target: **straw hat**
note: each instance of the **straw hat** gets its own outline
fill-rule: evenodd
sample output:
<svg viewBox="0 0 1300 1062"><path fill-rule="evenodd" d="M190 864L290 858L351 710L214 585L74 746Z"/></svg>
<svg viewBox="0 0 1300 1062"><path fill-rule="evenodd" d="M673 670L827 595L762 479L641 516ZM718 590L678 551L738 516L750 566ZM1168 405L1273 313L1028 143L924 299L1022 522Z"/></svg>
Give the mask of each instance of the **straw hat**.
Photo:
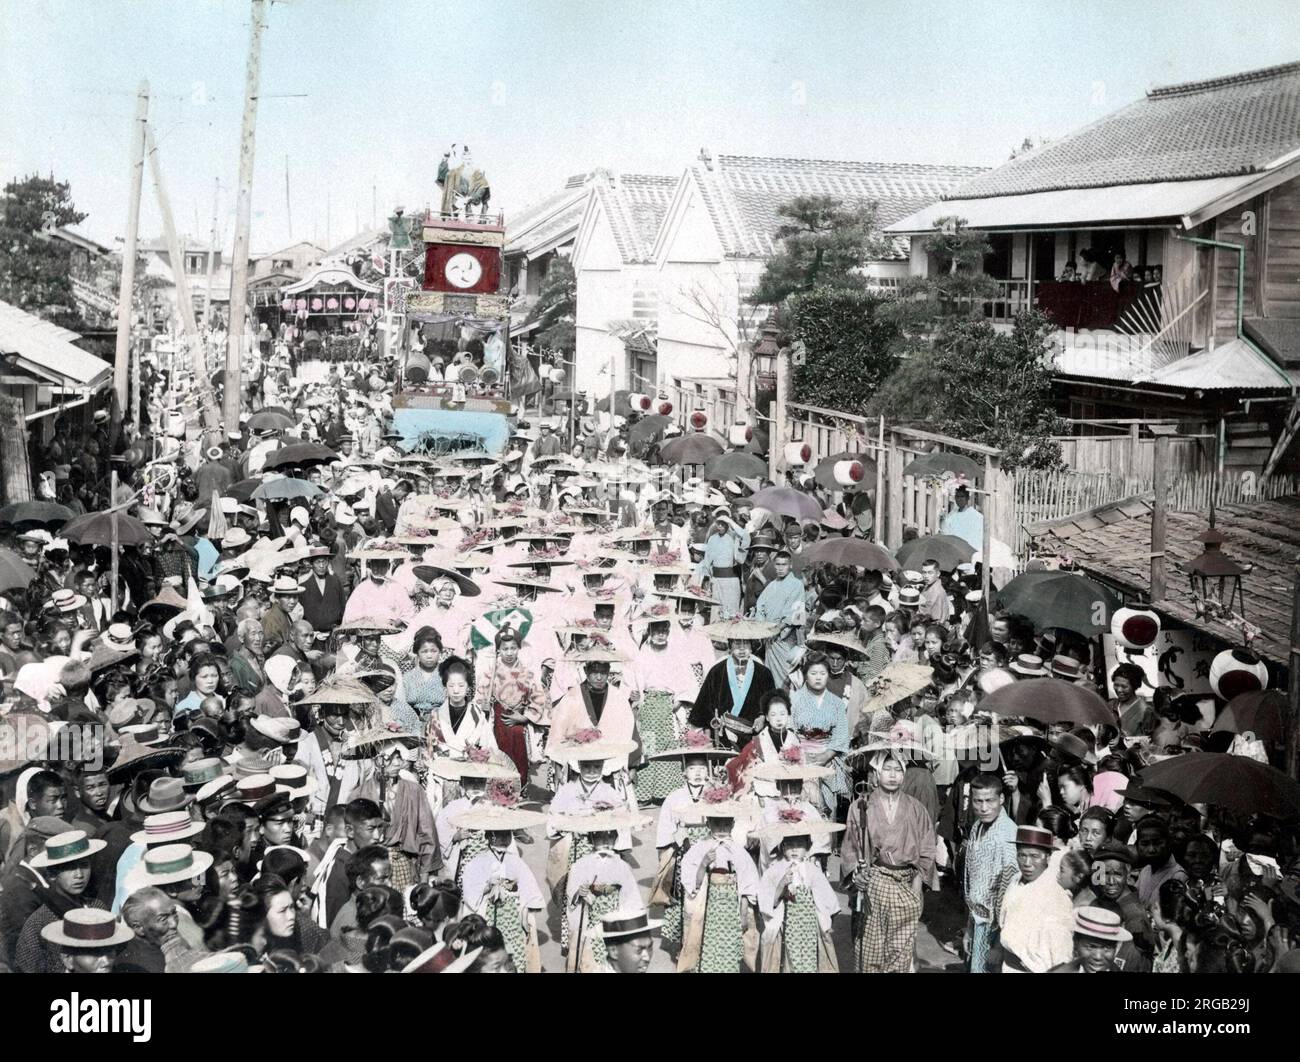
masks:
<svg viewBox="0 0 1300 1062"><path fill-rule="evenodd" d="M834 772L832 768L801 762L793 762L781 759L761 762L754 767L750 777L761 780L775 782L784 780L799 781L815 780L831 776Z"/></svg>
<svg viewBox="0 0 1300 1062"><path fill-rule="evenodd" d="M212 866L213 856L207 852L195 851L190 844L173 844L145 850L141 865L143 869L141 879L142 885L161 886L190 880L203 874Z"/></svg>
<svg viewBox="0 0 1300 1062"><path fill-rule="evenodd" d="M41 929L41 937L48 943L67 950L94 950L119 947L134 939L135 933L110 911L93 908L74 908L66 912L60 920L48 924Z"/></svg>
<svg viewBox="0 0 1300 1062"><path fill-rule="evenodd" d="M857 638L844 634L836 633L811 634L807 638L808 645L835 646L857 654L865 654L866 649Z"/></svg>
<svg viewBox="0 0 1300 1062"><path fill-rule="evenodd" d="M554 813L548 821L548 825L561 832L580 834L588 834L602 832L618 832L626 830L636 831L645 827L652 821L651 816L632 812L627 807L593 810L586 813Z"/></svg>
<svg viewBox="0 0 1300 1062"><path fill-rule="evenodd" d="M649 755L648 759L657 760L690 757L699 757L723 759L731 759L735 755L734 751L715 747L712 742L712 736L709 731L696 728L688 728L683 736L683 745L658 751Z"/></svg>
<svg viewBox="0 0 1300 1062"><path fill-rule="evenodd" d="M1048 676L1042 657L1031 653L1023 653L1010 663L1010 670L1023 677L1044 677Z"/></svg>
<svg viewBox="0 0 1300 1062"><path fill-rule="evenodd" d="M304 766L295 763L272 766L269 773L275 781L277 789L288 794L289 798L293 800L309 796L315 791L316 781Z"/></svg>
<svg viewBox="0 0 1300 1062"><path fill-rule="evenodd" d="M566 587L526 577L515 577L511 578L498 578L491 580L499 585L530 588L540 591L559 593L567 591Z"/></svg>
<svg viewBox="0 0 1300 1062"><path fill-rule="evenodd" d="M272 593L277 596L282 595L298 595L304 592L302 587L292 577L286 576L280 576L275 579L272 588Z"/></svg>
<svg viewBox="0 0 1300 1062"><path fill-rule="evenodd" d="M826 837L845 830L845 825L809 816L803 816L797 819L790 816L751 831L751 835L766 843L773 843L789 837L803 836L812 837Z"/></svg>
<svg viewBox="0 0 1300 1062"><path fill-rule="evenodd" d="M29 865L34 869L43 869L90 859L95 854L107 847L107 841L89 838L85 830L73 830L47 838L44 843L44 849L30 860Z"/></svg>
<svg viewBox="0 0 1300 1062"><path fill-rule="evenodd" d="M225 773L225 762L219 758L207 757L182 765L181 770L181 779L185 790L197 790L220 777Z"/></svg>
<svg viewBox="0 0 1300 1062"><path fill-rule="evenodd" d="M483 801L466 810L451 816L451 824L458 829L490 831L508 831L525 830L541 825L547 821L547 816L540 812Z"/></svg>
<svg viewBox="0 0 1300 1062"><path fill-rule="evenodd" d="M603 941L612 942L647 935L661 928L662 920L650 919L646 910L621 910L601 915L601 932Z"/></svg>
<svg viewBox="0 0 1300 1062"><path fill-rule="evenodd" d="M571 764L620 759L631 754L637 747L635 741L620 741L602 738L584 742L568 742L558 743L547 750L552 758Z"/></svg>
<svg viewBox="0 0 1300 1062"><path fill-rule="evenodd" d="M486 761L478 761L448 757L434 757L431 767L431 772L442 780L459 781L465 778L483 779L487 781L518 778L518 770L512 765L507 765L494 760Z"/></svg>
<svg viewBox="0 0 1300 1062"><path fill-rule="evenodd" d="M335 630L344 632L359 633L367 632L372 634L387 635L399 633L405 628L397 622L373 616L365 616L336 625Z"/></svg>
<svg viewBox="0 0 1300 1062"><path fill-rule="evenodd" d="M1074 922L1073 931L1076 936L1084 936L1116 944L1122 943L1132 940L1132 934L1123 927L1120 913L1092 906L1081 906L1073 909Z"/></svg>
<svg viewBox="0 0 1300 1062"><path fill-rule="evenodd" d="M131 842L146 847L185 840L203 832L206 826L206 822L193 820L188 811L181 810L148 815L144 821L144 829L131 834Z"/></svg>
<svg viewBox="0 0 1300 1062"><path fill-rule="evenodd" d="M569 662L578 663L603 663L610 664L627 662L629 658L621 652L615 649L597 645L591 645L584 648L571 651L565 654L563 659ZM586 635L599 635L603 632L599 629L584 629L580 632Z"/></svg>

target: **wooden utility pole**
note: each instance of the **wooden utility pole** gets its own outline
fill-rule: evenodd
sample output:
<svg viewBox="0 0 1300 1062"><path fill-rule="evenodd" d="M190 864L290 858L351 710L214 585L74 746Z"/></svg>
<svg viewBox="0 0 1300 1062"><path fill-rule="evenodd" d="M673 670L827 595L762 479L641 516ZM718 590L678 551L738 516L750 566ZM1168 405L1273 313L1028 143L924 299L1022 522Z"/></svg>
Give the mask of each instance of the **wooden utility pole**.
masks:
<svg viewBox="0 0 1300 1062"><path fill-rule="evenodd" d="M1300 559L1297 559L1293 572L1293 609L1288 667L1289 671L1287 724L1285 759L1286 772L1293 778L1300 779Z"/></svg>
<svg viewBox="0 0 1300 1062"><path fill-rule="evenodd" d="M1170 438L1178 432L1175 427L1167 425L1154 425L1151 429L1155 436L1154 451L1154 501L1152 514L1151 537L1150 602L1157 603L1164 600L1166 593L1166 540L1169 448Z"/></svg>
<svg viewBox="0 0 1300 1062"><path fill-rule="evenodd" d="M994 480L998 470L998 459L986 453L984 468L984 506L982 526L983 528L981 554L981 580L982 604L986 609L990 607L993 529L993 521L996 502Z"/></svg>
<svg viewBox="0 0 1300 1062"><path fill-rule="evenodd" d="M772 407L772 425L769 435L769 478L775 484L780 485L782 473L785 469L784 448L788 426L788 407L791 378L791 353L789 348L778 352L775 356L775 397Z"/></svg>
<svg viewBox="0 0 1300 1062"><path fill-rule="evenodd" d="M176 228L169 198L162 175L158 151L151 129L147 129L147 152L161 216L175 283L175 296L184 334L184 342L189 351L197 388L202 398L208 428L215 430L219 423L208 368L204 341L198 330L186 266L185 249Z"/></svg>
<svg viewBox="0 0 1300 1062"><path fill-rule="evenodd" d="M135 116L132 127L132 145L131 182L119 293L117 328L114 367L114 388L118 411L125 411L127 403L128 367L130 352L130 336L133 313L133 295L146 134L149 98L149 84L143 79L138 86Z"/></svg>
<svg viewBox="0 0 1300 1062"><path fill-rule="evenodd" d="M241 362L244 352L248 265L251 217L251 195L253 178L257 108L260 81L261 39L265 23L266 0L252 0L252 16L246 72L245 100L241 130L239 175L232 265L230 311L224 380L224 418L227 431L237 429L241 402Z"/></svg>
<svg viewBox="0 0 1300 1062"><path fill-rule="evenodd" d="M206 274L206 293L201 325L205 332L210 327L212 316L213 282L218 241L218 214L220 181L218 177L214 181L214 195Z"/></svg>

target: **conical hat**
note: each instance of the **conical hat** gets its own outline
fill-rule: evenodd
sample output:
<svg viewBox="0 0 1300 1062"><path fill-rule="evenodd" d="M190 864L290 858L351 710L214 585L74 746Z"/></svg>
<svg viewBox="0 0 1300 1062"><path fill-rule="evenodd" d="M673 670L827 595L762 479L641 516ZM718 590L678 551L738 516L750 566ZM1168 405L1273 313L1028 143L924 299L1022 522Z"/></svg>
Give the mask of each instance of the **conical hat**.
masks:
<svg viewBox="0 0 1300 1062"><path fill-rule="evenodd" d="M572 651L564 655L564 660L576 663L605 663L610 664L627 662L629 658L624 654L615 649L598 646L589 646L582 649ZM586 635L600 635L600 631L584 631Z"/></svg>
<svg viewBox="0 0 1300 1062"><path fill-rule="evenodd" d="M481 778L489 781L496 780L503 780L517 777L518 771L512 764L508 765L495 761L480 762L453 758L445 756L434 757L430 768L434 775L445 780L458 781L466 777Z"/></svg>
<svg viewBox="0 0 1300 1062"><path fill-rule="evenodd" d="M807 636L808 645L836 646L858 654L865 654L866 648L859 640L849 635L837 633L820 633Z"/></svg>
<svg viewBox="0 0 1300 1062"><path fill-rule="evenodd" d="M884 709L925 688L931 682L933 671L928 665L908 662L890 662L878 678L868 685L868 697L860 712L861 717L869 719L874 711Z"/></svg>
<svg viewBox="0 0 1300 1062"><path fill-rule="evenodd" d="M751 836L766 842L778 842L784 838L796 836L823 837L844 831L845 825L809 817L805 817L797 821L779 821L751 831Z"/></svg>
<svg viewBox="0 0 1300 1062"><path fill-rule="evenodd" d="M486 802L482 802L462 812L451 816L452 825L458 829L490 831L497 830L505 830L512 831L529 829L546 823L546 815L540 812Z"/></svg>

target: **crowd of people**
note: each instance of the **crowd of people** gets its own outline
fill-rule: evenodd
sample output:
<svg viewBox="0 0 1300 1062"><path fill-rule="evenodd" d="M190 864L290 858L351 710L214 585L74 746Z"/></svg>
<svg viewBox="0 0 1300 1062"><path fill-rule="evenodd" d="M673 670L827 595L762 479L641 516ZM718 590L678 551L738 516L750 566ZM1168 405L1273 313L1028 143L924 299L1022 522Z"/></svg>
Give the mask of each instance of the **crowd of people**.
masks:
<svg viewBox="0 0 1300 1062"><path fill-rule="evenodd" d="M25 738L0 750L0 967L17 972L647 972L908 972L917 969L921 922L950 967L974 972L1262 972L1300 969L1300 871L1295 820L1187 803L1136 778L1152 762L1215 748L1208 723L1153 690L1132 662L1107 671L1098 640L991 607L978 565L913 551L916 570L827 550L846 540L868 546L870 510L796 469L780 484L693 479L655 455L628 457L629 417L588 424L517 419L505 453L410 454L392 425L393 368L344 364L314 384L282 378L279 408L263 408L221 434L202 428L191 377L169 370L148 378L147 436L133 459L102 422L93 452L50 455L49 472L84 514L76 527L24 519L7 526L18 564L0 603L0 668L8 697L0 726ZM1019 683L1045 701L1078 686L1107 706L1109 722L1049 721L995 709ZM979 512L960 488L944 527L979 548ZM802 495L800 517L771 500ZM108 466L119 469L119 494L108 497Z"/></svg>

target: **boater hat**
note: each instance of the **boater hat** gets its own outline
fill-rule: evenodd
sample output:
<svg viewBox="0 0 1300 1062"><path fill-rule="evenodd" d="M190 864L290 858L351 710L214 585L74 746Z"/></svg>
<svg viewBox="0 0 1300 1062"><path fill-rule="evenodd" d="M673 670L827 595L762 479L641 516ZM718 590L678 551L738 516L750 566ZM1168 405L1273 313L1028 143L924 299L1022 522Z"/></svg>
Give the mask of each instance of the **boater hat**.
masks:
<svg viewBox="0 0 1300 1062"><path fill-rule="evenodd" d="M172 844L146 850L142 863L143 869L142 882L147 885L160 886L186 881L205 873L212 866L213 856L206 852L196 852L190 844Z"/></svg>
<svg viewBox="0 0 1300 1062"><path fill-rule="evenodd" d="M44 850L32 858L29 865L34 869L42 869L87 860L100 851L107 847L107 842L99 839L90 839L84 830L74 830L53 836L45 840Z"/></svg>
<svg viewBox="0 0 1300 1062"><path fill-rule="evenodd" d="M606 942L617 941L647 935L661 928L663 921L650 919L646 910L632 911L621 910L605 914L601 918L601 929L602 937Z"/></svg>
<svg viewBox="0 0 1300 1062"><path fill-rule="evenodd" d="M1117 944L1132 940L1132 934L1123 927L1121 917L1117 912L1093 906L1074 907L1074 934Z"/></svg>
<svg viewBox="0 0 1300 1062"><path fill-rule="evenodd" d="M193 820L188 811L182 810L148 815L144 821L144 829L131 834L131 842L146 847L183 841L202 833L207 823Z"/></svg>
<svg viewBox="0 0 1300 1062"><path fill-rule="evenodd" d="M58 947L71 950L94 950L117 947L125 944L134 938L135 933L110 911L92 908L75 908L67 911L59 921L52 922L42 928L41 935L45 941Z"/></svg>
<svg viewBox="0 0 1300 1062"><path fill-rule="evenodd" d="M1048 830L1033 825L1022 825L1017 828L1014 844L1018 847L1034 847L1052 850L1056 847L1054 835Z"/></svg>

